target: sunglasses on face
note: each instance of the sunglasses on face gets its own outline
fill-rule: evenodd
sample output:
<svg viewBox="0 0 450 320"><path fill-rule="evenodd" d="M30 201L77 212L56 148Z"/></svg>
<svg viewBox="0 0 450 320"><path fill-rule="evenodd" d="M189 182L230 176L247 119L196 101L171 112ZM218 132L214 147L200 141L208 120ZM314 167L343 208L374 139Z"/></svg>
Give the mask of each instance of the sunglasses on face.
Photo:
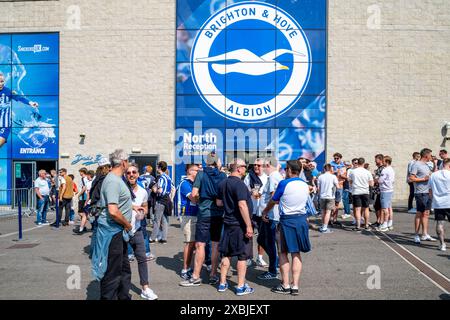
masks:
<svg viewBox="0 0 450 320"><path fill-rule="evenodd" d="M137 171L127 171L126 174L129 175L133 174L137 174Z"/></svg>
<svg viewBox="0 0 450 320"><path fill-rule="evenodd" d="M260 164L254 164L254 167L262 167L262 165Z"/></svg>

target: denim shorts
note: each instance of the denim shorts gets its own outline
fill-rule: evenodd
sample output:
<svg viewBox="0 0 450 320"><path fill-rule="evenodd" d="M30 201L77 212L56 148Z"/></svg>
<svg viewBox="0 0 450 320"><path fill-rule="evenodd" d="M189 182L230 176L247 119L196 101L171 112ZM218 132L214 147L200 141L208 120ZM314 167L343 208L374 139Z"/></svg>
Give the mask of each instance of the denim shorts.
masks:
<svg viewBox="0 0 450 320"><path fill-rule="evenodd" d="M335 203L340 203L342 199L343 193L343 189L336 189L335 196Z"/></svg>
<svg viewBox="0 0 450 320"><path fill-rule="evenodd" d="M381 209L385 209L393 207L392 206L392 202L393 192L381 192L380 195L380 199Z"/></svg>
<svg viewBox="0 0 450 320"><path fill-rule="evenodd" d="M432 199L430 197L428 193L416 193L415 196L416 204L416 208L417 212L423 212L431 210Z"/></svg>

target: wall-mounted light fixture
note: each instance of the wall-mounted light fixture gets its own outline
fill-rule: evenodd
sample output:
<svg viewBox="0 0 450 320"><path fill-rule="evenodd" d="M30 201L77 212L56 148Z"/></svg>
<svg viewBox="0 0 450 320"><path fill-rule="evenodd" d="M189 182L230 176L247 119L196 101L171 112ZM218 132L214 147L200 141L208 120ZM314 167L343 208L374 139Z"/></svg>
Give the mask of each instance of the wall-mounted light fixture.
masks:
<svg viewBox="0 0 450 320"><path fill-rule="evenodd" d="M132 153L141 153L141 149L139 148L132 148Z"/></svg>

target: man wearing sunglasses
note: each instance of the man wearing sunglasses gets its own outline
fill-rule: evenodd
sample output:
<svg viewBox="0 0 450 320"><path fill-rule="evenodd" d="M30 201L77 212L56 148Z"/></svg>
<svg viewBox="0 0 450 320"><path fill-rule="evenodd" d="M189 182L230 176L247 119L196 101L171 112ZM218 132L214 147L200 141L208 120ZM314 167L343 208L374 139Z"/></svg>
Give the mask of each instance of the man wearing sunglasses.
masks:
<svg viewBox="0 0 450 320"><path fill-rule="evenodd" d="M333 156L334 161L329 162L333 169L333 172L336 176L338 180L338 185L336 189L335 198L335 208L332 214L331 218L330 223L336 223L338 215L340 202L342 201L344 187L344 183L347 177L346 172L346 167L342 159L342 154L336 152Z"/></svg>
<svg viewBox="0 0 450 320"><path fill-rule="evenodd" d="M262 222L262 210L266 207L267 203L264 201L265 197L263 195L265 189L268 181L268 177L263 170L264 160L259 158L255 160L252 170L250 169L244 180L245 185L246 185L251 193L253 206L252 217L254 227L257 231L259 233L260 226ZM268 265L263 259L264 249L258 244L258 256L256 260L256 264L261 267L268 267ZM249 266L251 263L251 259L250 261Z"/></svg>
<svg viewBox="0 0 450 320"><path fill-rule="evenodd" d="M132 202L133 206L131 223L134 236L130 239L128 252L130 253L130 246L138 262L138 271L140 280L140 284L142 287L141 298L148 300L154 300L159 297L149 288L147 260L145 243L144 240L144 231L146 234L146 223L143 227L142 221L145 221L145 217L148 212L148 194L146 190L137 184L137 181L139 177L139 173L137 164L133 163L128 167L126 174L126 178L135 197Z"/></svg>

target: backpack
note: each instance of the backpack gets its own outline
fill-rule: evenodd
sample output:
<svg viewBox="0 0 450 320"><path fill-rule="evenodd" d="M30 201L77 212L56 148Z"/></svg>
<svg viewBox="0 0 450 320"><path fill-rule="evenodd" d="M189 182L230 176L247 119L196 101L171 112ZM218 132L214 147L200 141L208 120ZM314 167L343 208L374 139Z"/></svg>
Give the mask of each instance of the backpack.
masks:
<svg viewBox="0 0 450 320"><path fill-rule="evenodd" d="M104 206L102 206L100 202L101 194L101 187L106 175L101 175L103 176L96 177L92 183L92 186L90 192L90 198L89 203L85 206L84 211L92 217L98 217L98 216L104 208Z"/></svg>

